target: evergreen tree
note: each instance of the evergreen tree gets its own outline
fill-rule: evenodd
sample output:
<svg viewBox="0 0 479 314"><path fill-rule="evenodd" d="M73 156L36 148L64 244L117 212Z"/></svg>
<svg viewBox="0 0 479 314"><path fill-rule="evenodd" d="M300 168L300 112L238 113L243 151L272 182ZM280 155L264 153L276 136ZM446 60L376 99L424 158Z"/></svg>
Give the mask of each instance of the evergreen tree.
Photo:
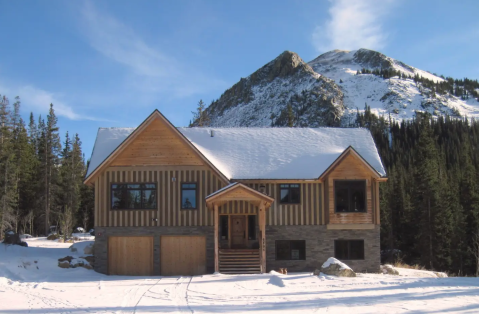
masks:
<svg viewBox="0 0 479 314"><path fill-rule="evenodd" d="M201 99L198 103L196 111L192 112L193 116L193 125L195 125L201 127L207 126L211 123L210 118L206 110L206 106L202 100Z"/></svg>
<svg viewBox="0 0 479 314"><path fill-rule="evenodd" d="M9 229L13 229L16 219L15 214L16 202L18 198L16 186L16 169L14 161L14 157L12 144L13 140L12 124L10 108L8 99L4 96L0 96L0 237L4 237L4 232Z"/></svg>
<svg viewBox="0 0 479 314"><path fill-rule="evenodd" d="M288 104L287 107L287 126L290 127L294 127L295 116L294 115L293 109L291 104Z"/></svg>

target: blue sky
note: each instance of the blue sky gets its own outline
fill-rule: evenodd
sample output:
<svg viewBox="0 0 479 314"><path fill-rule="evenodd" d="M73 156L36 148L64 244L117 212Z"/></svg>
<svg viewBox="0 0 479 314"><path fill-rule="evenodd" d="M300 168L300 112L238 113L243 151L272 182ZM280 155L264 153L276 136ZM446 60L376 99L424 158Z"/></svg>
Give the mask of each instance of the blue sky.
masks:
<svg viewBox="0 0 479 314"><path fill-rule="evenodd" d="M254 1L119 1L16 1L0 0L0 31L2 42L0 49L0 94L8 96L11 100L18 95L22 100L22 113L26 119L30 113L47 115L49 103L53 103L57 113L61 132L79 133L86 157L90 156L98 127L133 127L139 125L156 107L177 126L187 126L199 99L208 104L241 78L247 76L285 50L297 52L305 61L310 61L322 53L334 49L347 49L370 48L424 70L457 78L479 79L479 38L478 1L349 0L327 1L294 0Z"/></svg>

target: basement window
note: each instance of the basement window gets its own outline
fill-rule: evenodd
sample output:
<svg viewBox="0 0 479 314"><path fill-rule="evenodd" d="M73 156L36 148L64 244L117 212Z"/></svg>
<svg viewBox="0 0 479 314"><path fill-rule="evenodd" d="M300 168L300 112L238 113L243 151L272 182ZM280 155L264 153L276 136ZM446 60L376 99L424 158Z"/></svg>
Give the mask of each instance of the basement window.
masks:
<svg viewBox="0 0 479 314"><path fill-rule="evenodd" d="M335 212L366 212L366 180L334 180L335 200Z"/></svg>
<svg viewBox="0 0 479 314"><path fill-rule="evenodd" d="M181 209L197 209L197 184L195 183L182 183L181 186Z"/></svg>
<svg viewBox="0 0 479 314"><path fill-rule="evenodd" d="M275 240L276 252L276 260L305 260L305 240Z"/></svg>
<svg viewBox="0 0 479 314"><path fill-rule="evenodd" d="M335 252L335 258L342 260L364 260L364 240L334 240Z"/></svg>
<svg viewBox="0 0 479 314"><path fill-rule="evenodd" d="M298 184L280 184L280 203L285 204L299 204L300 202L300 185Z"/></svg>
<svg viewBox="0 0 479 314"><path fill-rule="evenodd" d="M111 184L111 209L157 209L157 193L156 184L152 183L147 183L143 184Z"/></svg>

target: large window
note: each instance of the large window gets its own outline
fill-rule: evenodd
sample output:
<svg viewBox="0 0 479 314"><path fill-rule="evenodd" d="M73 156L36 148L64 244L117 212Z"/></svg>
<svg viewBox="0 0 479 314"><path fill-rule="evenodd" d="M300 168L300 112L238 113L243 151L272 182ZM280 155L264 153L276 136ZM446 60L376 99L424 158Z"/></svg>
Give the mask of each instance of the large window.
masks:
<svg viewBox="0 0 479 314"><path fill-rule="evenodd" d="M299 204L300 202L300 185L298 184L280 184L280 203L293 204Z"/></svg>
<svg viewBox="0 0 479 314"><path fill-rule="evenodd" d="M364 260L364 240L335 240L334 244L335 246L335 258L342 260Z"/></svg>
<svg viewBox="0 0 479 314"><path fill-rule="evenodd" d="M111 209L157 209L157 195L156 184L152 183L147 183L143 184L111 184Z"/></svg>
<svg viewBox="0 0 479 314"><path fill-rule="evenodd" d="M335 197L335 212L366 212L366 181L364 180L351 181L339 180L334 181Z"/></svg>
<svg viewBox="0 0 479 314"><path fill-rule="evenodd" d="M305 240L276 240L275 245L276 243L276 260L306 260L305 247Z"/></svg>
<svg viewBox="0 0 479 314"><path fill-rule="evenodd" d="M197 184L195 183L182 183L181 186L181 209L196 209L197 207Z"/></svg>

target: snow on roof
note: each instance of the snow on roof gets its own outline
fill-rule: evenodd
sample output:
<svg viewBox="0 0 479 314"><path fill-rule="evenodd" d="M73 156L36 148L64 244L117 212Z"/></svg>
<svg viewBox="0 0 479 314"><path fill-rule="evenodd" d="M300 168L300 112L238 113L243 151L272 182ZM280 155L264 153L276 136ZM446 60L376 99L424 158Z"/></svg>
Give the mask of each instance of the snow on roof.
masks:
<svg viewBox="0 0 479 314"><path fill-rule="evenodd" d="M240 183L237 182L233 182L235 183L231 183L220 189L207 196L206 195L206 199L207 199L226 190L231 188L236 185Z"/></svg>
<svg viewBox="0 0 479 314"><path fill-rule="evenodd" d="M106 159L136 128L99 128L94 146L87 173L86 178Z"/></svg>
<svg viewBox="0 0 479 314"><path fill-rule="evenodd" d="M350 145L360 155L382 176L386 175L371 134L367 129L357 128L208 128L183 128L177 128L211 163L229 179L317 179ZM134 129L130 128L107 128L99 129L87 176L93 172ZM213 130L214 137L210 136Z"/></svg>

